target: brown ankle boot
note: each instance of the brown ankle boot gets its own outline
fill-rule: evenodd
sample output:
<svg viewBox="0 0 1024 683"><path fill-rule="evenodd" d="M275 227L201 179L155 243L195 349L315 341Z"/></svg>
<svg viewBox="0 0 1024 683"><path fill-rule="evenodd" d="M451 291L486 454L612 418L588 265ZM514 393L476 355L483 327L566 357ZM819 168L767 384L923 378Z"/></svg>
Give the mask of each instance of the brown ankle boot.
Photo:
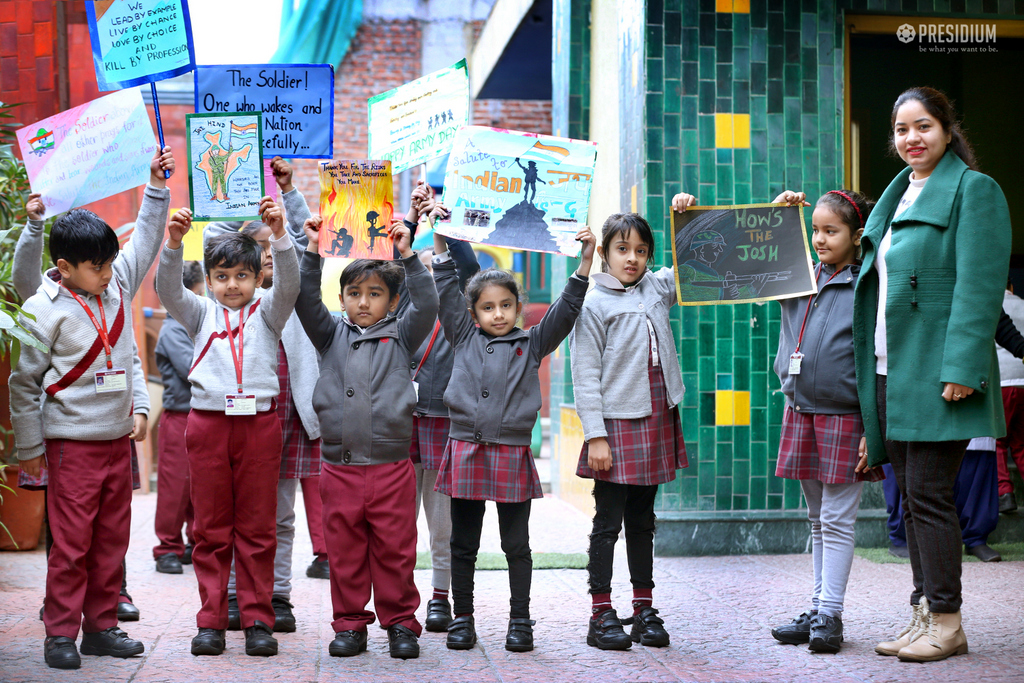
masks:
<svg viewBox="0 0 1024 683"><path fill-rule="evenodd" d="M968 650L967 640L961 625L961 612L943 613L929 612L925 626L917 639L899 651L898 656L901 661L921 662L942 660L954 655L966 654Z"/></svg>
<svg viewBox="0 0 1024 683"><path fill-rule="evenodd" d="M913 611L910 624L900 632L895 640L879 643L875 648L876 653L886 656L897 656L901 649L911 644L919 635L925 620L924 616L927 612L927 599L922 597L919 605L912 605Z"/></svg>

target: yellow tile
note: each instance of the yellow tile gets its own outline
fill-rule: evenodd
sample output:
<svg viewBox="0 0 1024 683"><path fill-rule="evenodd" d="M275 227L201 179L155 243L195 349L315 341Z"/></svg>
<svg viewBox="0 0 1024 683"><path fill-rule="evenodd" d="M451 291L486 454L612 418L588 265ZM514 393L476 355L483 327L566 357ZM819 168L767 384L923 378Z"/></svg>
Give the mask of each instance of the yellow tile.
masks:
<svg viewBox="0 0 1024 683"><path fill-rule="evenodd" d="M635 183L631 188L631 212L636 213L637 211L637 187Z"/></svg>
<svg viewBox="0 0 1024 683"><path fill-rule="evenodd" d="M729 148L733 147L734 134L733 127L733 115L728 113L717 113L715 116L715 142L716 148Z"/></svg>
<svg viewBox="0 0 1024 683"><path fill-rule="evenodd" d="M719 390L715 392L716 396L716 405L715 418L717 426L728 426L734 424L734 400L733 396L734 392L731 390Z"/></svg>
<svg viewBox="0 0 1024 683"><path fill-rule="evenodd" d="M738 426L750 426L750 391L734 391L734 424Z"/></svg>
<svg viewBox="0 0 1024 683"><path fill-rule="evenodd" d="M750 0L732 0L732 13L743 13L750 14Z"/></svg>
<svg viewBox="0 0 1024 683"><path fill-rule="evenodd" d="M716 12L725 13L733 13L733 0L716 0Z"/></svg>
<svg viewBox="0 0 1024 683"><path fill-rule="evenodd" d="M733 142L732 146L735 148L750 148L750 114L732 114Z"/></svg>

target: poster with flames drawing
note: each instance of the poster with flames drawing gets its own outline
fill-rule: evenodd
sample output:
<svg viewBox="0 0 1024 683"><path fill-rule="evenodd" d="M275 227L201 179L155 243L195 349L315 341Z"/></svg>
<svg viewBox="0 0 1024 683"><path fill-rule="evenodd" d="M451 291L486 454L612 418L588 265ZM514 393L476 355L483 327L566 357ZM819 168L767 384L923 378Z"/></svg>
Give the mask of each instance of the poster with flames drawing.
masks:
<svg viewBox="0 0 1024 683"><path fill-rule="evenodd" d="M574 239L577 231L587 223L591 188L598 146L593 142L477 126L466 126L458 130L446 169L443 204L452 211L450 216L435 223L435 230L444 235L472 242L509 248L579 256L581 245Z"/></svg>
<svg viewBox="0 0 1024 683"><path fill-rule="evenodd" d="M349 258L364 258L389 260L393 258L392 240L386 231L394 216L391 162L383 160L341 160L321 163L319 167L320 188L320 214L323 219L319 243L319 254L324 257Z"/></svg>

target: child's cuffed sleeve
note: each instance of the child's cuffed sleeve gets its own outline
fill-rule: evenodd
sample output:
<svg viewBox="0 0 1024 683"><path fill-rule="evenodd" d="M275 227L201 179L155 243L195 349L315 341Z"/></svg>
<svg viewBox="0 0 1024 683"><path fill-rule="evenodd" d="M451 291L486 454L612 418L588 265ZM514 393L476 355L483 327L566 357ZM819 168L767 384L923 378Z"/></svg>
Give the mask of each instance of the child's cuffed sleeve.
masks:
<svg viewBox="0 0 1024 683"><path fill-rule="evenodd" d="M583 308L569 337L571 369L576 409L584 432L584 440L607 436L603 413L602 381L603 365L603 356L606 340L606 331L602 322L592 310Z"/></svg>
<svg viewBox="0 0 1024 683"><path fill-rule="evenodd" d="M322 273L320 256L316 253L303 250L299 266L300 284L298 297L295 302L295 310L306 334L317 350L322 355L332 342L337 323L322 300L321 283Z"/></svg>
<svg viewBox="0 0 1024 683"><path fill-rule="evenodd" d="M16 244L12 268L12 281L18 295L22 300L26 300L32 296L40 286L42 279L42 263L44 244L44 222L40 220L28 220Z"/></svg>
<svg viewBox="0 0 1024 683"><path fill-rule="evenodd" d="M305 221L313 216L304 197L298 189L294 189L282 195L287 219L286 228L296 246L300 250L304 250L309 243L303 228Z"/></svg>

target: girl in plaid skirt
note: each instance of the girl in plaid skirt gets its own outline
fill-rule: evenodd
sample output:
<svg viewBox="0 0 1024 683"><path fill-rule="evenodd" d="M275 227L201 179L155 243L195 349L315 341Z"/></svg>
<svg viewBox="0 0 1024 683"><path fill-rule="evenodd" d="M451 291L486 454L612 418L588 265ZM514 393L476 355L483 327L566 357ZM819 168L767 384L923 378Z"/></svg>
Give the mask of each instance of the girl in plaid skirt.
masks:
<svg viewBox="0 0 1024 683"><path fill-rule="evenodd" d="M652 607L653 573L654 502L659 484L674 480L676 469L688 466L677 406L685 393L669 323L669 308L677 302L673 268L650 271L646 266L654 247L653 232L645 219L634 213L612 215L605 223L599 253L604 260L604 272L592 275L596 286L588 293L579 320L570 337L572 372L577 410L585 437L576 475L594 480L595 512L590 540L588 569L592 608L586 643L604 650L626 650L635 642L654 647L667 647L670 639L658 610ZM633 593L633 617L622 622L611 604L611 583L614 546L623 525ZM622 623L633 623L630 635L623 630Z"/></svg>
<svg viewBox="0 0 1024 683"><path fill-rule="evenodd" d="M522 309L518 285L511 273L491 268L478 273L467 283L465 296L460 292L457 273L444 238L435 232L434 278L440 301L439 316L445 336L454 351L453 369L444 400L449 409L450 437L440 463L435 491L451 496L451 582L455 618L448 627L447 648L471 649L476 641L473 601L474 573L486 501L496 501L502 547L509 565L510 613L505 649L516 652L532 651L534 644L529 608L532 558L529 546L530 500L544 496L529 445L541 403L538 369L543 358L557 348L573 327L585 297L596 240L588 227L576 233L583 246L579 268L539 323L526 332L515 325Z"/></svg>
<svg viewBox="0 0 1024 683"><path fill-rule="evenodd" d="M808 643L811 651L838 652L843 640L842 611L854 550L854 528L864 481L881 480L881 471L868 468L853 356L853 313L854 287L859 272L858 251L863 227L873 204L861 193L836 189L819 198L813 213L813 245L820 262L816 269L818 295L783 300L780 342L774 366L786 398L776 476L800 481L811 521L814 583L810 608L786 625L772 630L772 635L782 643ZM804 193L785 191L774 200L792 205L807 205Z"/></svg>

